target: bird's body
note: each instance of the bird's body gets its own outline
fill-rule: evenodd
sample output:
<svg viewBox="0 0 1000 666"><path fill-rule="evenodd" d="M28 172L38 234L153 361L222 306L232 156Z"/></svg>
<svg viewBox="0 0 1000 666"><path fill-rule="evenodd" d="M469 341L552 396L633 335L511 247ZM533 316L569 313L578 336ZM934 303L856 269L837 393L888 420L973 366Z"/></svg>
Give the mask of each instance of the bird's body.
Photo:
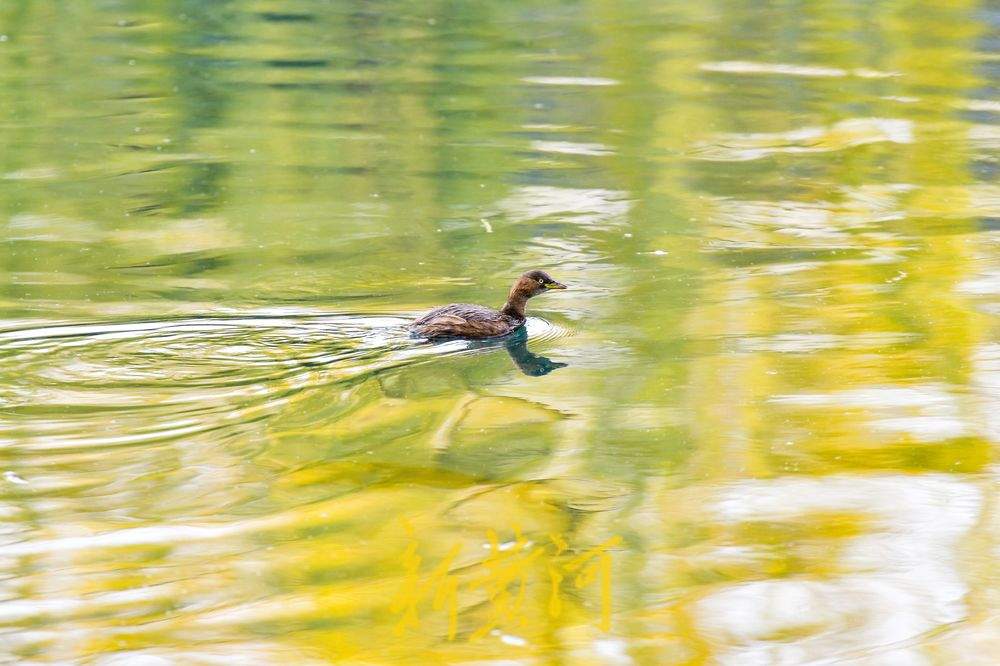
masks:
<svg viewBox="0 0 1000 666"><path fill-rule="evenodd" d="M566 289L565 285L557 282L543 271L535 270L524 274L515 283L504 306L498 310L479 305L459 303L436 308L419 319L410 326L412 332L427 338L458 338L481 339L506 335L520 328L525 322L525 306L528 299L548 289Z"/></svg>
<svg viewBox="0 0 1000 666"><path fill-rule="evenodd" d="M526 319L511 316L484 306L458 303L436 308L414 323L411 329L425 337L432 338L450 337L485 338L501 336L512 332L524 324Z"/></svg>

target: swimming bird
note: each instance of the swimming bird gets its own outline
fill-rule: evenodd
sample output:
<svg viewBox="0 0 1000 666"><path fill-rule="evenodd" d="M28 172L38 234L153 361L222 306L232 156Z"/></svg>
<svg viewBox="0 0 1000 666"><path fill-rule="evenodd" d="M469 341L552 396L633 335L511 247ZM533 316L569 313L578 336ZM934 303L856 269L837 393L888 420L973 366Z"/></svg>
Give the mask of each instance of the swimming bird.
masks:
<svg viewBox="0 0 1000 666"><path fill-rule="evenodd" d="M498 311L484 306L460 303L448 305L434 309L412 324L410 330L418 335L428 338L457 338L480 339L507 335L525 324L525 309L528 299L545 291L567 289L566 285L558 282L542 270L533 270L525 273L515 282L503 307Z"/></svg>

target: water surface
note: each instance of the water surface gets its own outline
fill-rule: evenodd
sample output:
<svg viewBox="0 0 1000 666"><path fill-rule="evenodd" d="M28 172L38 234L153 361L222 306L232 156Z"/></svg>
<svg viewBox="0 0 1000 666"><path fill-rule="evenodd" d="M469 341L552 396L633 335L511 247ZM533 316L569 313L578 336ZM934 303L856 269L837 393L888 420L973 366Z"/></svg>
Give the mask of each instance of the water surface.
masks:
<svg viewBox="0 0 1000 666"><path fill-rule="evenodd" d="M895 1L430 3L297 0L44 3L18 0L0 4L0 663L116 664L327 663L374 664L994 664L1000 657L996 449L1000 436L1000 237L997 6L960 0L935 7ZM533 299L527 335L493 344L427 344L409 337L405 325L431 306L458 301L500 305L515 275L542 267L571 289Z"/></svg>

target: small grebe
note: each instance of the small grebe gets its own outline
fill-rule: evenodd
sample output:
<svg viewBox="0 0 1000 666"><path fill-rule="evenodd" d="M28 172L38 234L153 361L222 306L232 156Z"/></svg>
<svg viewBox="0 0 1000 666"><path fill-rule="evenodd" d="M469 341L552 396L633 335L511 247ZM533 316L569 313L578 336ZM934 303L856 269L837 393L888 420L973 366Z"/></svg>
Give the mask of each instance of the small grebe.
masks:
<svg viewBox="0 0 1000 666"><path fill-rule="evenodd" d="M483 306L470 304L452 304L434 309L411 325L411 331L421 336L429 338L458 338L481 339L506 335L525 324L525 308L528 298L552 289L567 289L566 285L557 282L542 270L533 270L524 274L515 282L503 307L498 311Z"/></svg>

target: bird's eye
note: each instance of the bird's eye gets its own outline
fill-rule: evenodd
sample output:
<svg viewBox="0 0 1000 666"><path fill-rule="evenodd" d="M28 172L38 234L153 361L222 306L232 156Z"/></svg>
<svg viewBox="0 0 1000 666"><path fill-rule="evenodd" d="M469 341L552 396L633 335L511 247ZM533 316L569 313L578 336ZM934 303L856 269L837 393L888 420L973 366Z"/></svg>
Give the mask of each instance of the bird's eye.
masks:
<svg viewBox="0 0 1000 666"><path fill-rule="evenodd" d="M543 279L538 279L538 282L539 284L544 286L545 283Z"/></svg>

